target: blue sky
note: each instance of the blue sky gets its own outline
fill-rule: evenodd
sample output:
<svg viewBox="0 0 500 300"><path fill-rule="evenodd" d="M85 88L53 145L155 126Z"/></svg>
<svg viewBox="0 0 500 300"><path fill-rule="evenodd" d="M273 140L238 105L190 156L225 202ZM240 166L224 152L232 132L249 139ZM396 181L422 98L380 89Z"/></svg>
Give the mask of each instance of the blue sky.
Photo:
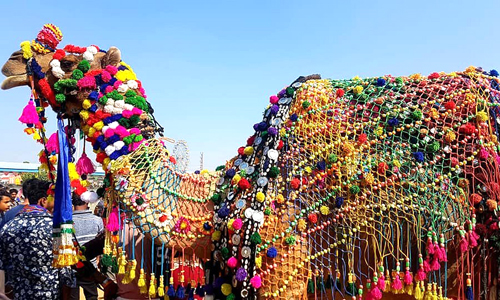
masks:
<svg viewBox="0 0 500 300"><path fill-rule="evenodd" d="M486 69L500 68L499 17L500 1L313 1L122 1L101 2L37 1L4 1L0 2L2 37L0 41L0 60L5 61L13 51L18 50L20 41L34 38L44 23L52 23L60 27L65 37L61 45L72 44L83 46L95 44L104 49L115 46L121 49L123 60L131 65L145 88L158 120L165 128L166 136L187 141L191 154L191 170L199 169L199 154L204 151L205 167L211 169L231 158L252 133L252 125L260 121L269 97L301 75L319 73L324 78L334 79L386 75L428 74L435 71L460 71L470 65L481 66ZM37 161L36 154L41 148L22 132L24 128L17 120L30 95L28 87L0 92L1 117L0 121L1 161ZM47 128L53 132L56 121L52 117Z"/></svg>

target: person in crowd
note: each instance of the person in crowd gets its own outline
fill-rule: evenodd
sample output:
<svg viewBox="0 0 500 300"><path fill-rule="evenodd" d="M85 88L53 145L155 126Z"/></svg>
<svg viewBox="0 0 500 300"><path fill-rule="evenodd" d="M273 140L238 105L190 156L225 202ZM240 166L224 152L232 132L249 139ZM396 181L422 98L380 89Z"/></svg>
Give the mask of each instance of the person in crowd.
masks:
<svg viewBox="0 0 500 300"><path fill-rule="evenodd" d="M83 201L76 193L73 193L72 198L72 202L74 210L73 215L75 234L78 244L82 245L95 238L104 228L102 219L92 213L89 209L88 203ZM83 287L84 294L86 299L96 300L98 296L96 283L93 279L81 277L77 275L77 287L71 290L71 299L79 299L79 287ZM96 266L95 258L92 262Z"/></svg>
<svg viewBox="0 0 500 300"><path fill-rule="evenodd" d="M24 199L23 202L19 205L13 207L6 213L4 217L0 223L0 229L7 223L15 217L25 206L29 205L29 200L23 192ZM32 184L36 182L36 181L37 180L32 178L25 181L23 184L21 191L25 191L31 188Z"/></svg>
<svg viewBox="0 0 500 300"><path fill-rule="evenodd" d="M54 204L47 200L47 193L50 186L50 182L34 179L23 190L29 204L23 207L16 217L0 230L0 270L5 270L13 291L13 298L21 300L27 299L52 300L60 298L60 284L72 285L68 282L60 282L69 279L69 273L64 274L65 268L57 269L52 266L53 257L52 248L52 217L47 209ZM0 288L4 288L4 282L0 282Z"/></svg>
<svg viewBox="0 0 500 300"><path fill-rule="evenodd" d="M9 194L7 192L0 190L0 223L3 223L5 215L5 213L9 210L11 206L11 202Z"/></svg>
<svg viewBox="0 0 500 300"><path fill-rule="evenodd" d="M14 202L16 202L17 197L18 193L18 190L13 188L12 187L9 191L11 200Z"/></svg>

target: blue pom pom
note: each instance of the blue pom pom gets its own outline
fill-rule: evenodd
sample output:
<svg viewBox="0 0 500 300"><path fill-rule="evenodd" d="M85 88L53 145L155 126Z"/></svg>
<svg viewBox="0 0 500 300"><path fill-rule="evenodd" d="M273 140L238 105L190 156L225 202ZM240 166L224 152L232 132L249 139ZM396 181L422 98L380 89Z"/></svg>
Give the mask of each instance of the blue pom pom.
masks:
<svg viewBox="0 0 500 300"><path fill-rule="evenodd" d="M96 139L96 143L101 143L105 141L105 137L102 135L98 136Z"/></svg>
<svg viewBox="0 0 500 300"><path fill-rule="evenodd" d="M415 152L414 151L413 156L415 159L416 160L419 162L424 162L425 158L424 160L424 154L422 152L418 151L419 152Z"/></svg>
<svg viewBox="0 0 500 300"><path fill-rule="evenodd" d="M197 170L193 173L198 174L202 173L199 171L201 170Z"/></svg>
<svg viewBox="0 0 500 300"><path fill-rule="evenodd" d="M224 206L221 207L218 211L218 216L221 218L227 217L228 216L230 211L229 212L229 208L224 205Z"/></svg>
<svg viewBox="0 0 500 300"><path fill-rule="evenodd" d="M95 151L99 150L100 146L99 143L95 142L93 145L93 150L97 150Z"/></svg>
<svg viewBox="0 0 500 300"><path fill-rule="evenodd" d="M295 113L291 115L290 118L291 121L294 122L298 120L298 118L297 113L296 115Z"/></svg>
<svg viewBox="0 0 500 300"><path fill-rule="evenodd" d="M389 119L387 123L388 123L389 126L394 127L398 125L399 124L399 120L396 118L393 118Z"/></svg>
<svg viewBox="0 0 500 300"><path fill-rule="evenodd" d="M236 172L234 169L228 169L226 172L226 176L230 178L233 178L235 176Z"/></svg>
<svg viewBox="0 0 500 300"><path fill-rule="evenodd" d="M93 91L89 94L88 99L90 100L97 101L98 99L98 93L97 91Z"/></svg>
<svg viewBox="0 0 500 300"><path fill-rule="evenodd" d="M386 80L382 78L378 78L377 81L377 86L381 86L380 87L385 85L386 84Z"/></svg>
<svg viewBox="0 0 500 300"><path fill-rule="evenodd" d="M129 154L129 149L127 145L124 145L120 150L120 154L122 155L126 155Z"/></svg>
<svg viewBox="0 0 500 300"><path fill-rule="evenodd" d="M126 70L128 69L123 65L120 65L118 68L119 71Z"/></svg>
<svg viewBox="0 0 500 300"><path fill-rule="evenodd" d="M253 129L256 131L258 131L258 127L259 123L257 123L253 125Z"/></svg>
<svg viewBox="0 0 500 300"><path fill-rule="evenodd" d="M117 134L114 134L114 135L107 139L106 142L109 144L113 144L121 139L120 138Z"/></svg>
<svg viewBox="0 0 500 300"><path fill-rule="evenodd" d="M98 108L96 104L93 104L89 109L90 112L94 113L96 112Z"/></svg>
<svg viewBox="0 0 500 300"><path fill-rule="evenodd" d="M260 122L257 127L258 127L257 130L260 131L264 131L268 128L268 124L267 123L263 121L264 122Z"/></svg>
<svg viewBox="0 0 500 300"><path fill-rule="evenodd" d="M117 80L117 79L113 77L114 78L111 78L109 82L108 83L108 84L113 85L114 85L114 84Z"/></svg>
<svg viewBox="0 0 500 300"><path fill-rule="evenodd" d="M99 90L103 93L104 93L106 89L109 85L108 83L105 83L99 86Z"/></svg>
<svg viewBox="0 0 500 300"><path fill-rule="evenodd" d="M267 252L267 256L270 258L275 258L277 256L277 252L278 253L276 248L274 247L272 247L268 249Z"/></svg>
<svg viewBox="0 0 500 300"><path fill-rule="evenodd" d="M108 146L107 142L101 142L100 145L101 150L103 150Z"/></svg>
<svg viewBox="0 0 500 300"><path fill-rule="evenodd" d="M173 285L170 285L168 290L167 292L167 296L171 297L175 297L175 295L176 293L174 288Z"/></svg>
<svg viewBox="0 0 500 300"><path fill-rule="evenodd" d="M212 227L209 222L205 222L203 225L203 228L208 231L211 230Z"/></svg>
<svg viewBox="0 0 500 300"><path fill-rule="evenodd" d="M344 198L342 197L336 197L335 204L337 208L341 208L344 202Z"/></svg>
<svg viewBox="0 0 500 300"><path fill-rule="evenodd" d="M317 163L317 169L323 171L326 169L326 165L325 161L321 161Z"/></svg>
<svg viewBox="0 0 500 300"><path fill-rule="evenodd" d="M99 73L98 75L94 76L95 80L97 86L99 86L103 84L102 77Z"/></svg>
<svg viewBox="0 0 500 300"><path fill-rule="evenodd" d="M493 69L493 70L490 71L490 76L498 77L499 75L498 71Z"/></svg>
<svg viewBox="0 0 500 300"><path fill-rule="evenodd" d="M115 160L119 158L121 155L120 151L115 151L108 157L112 160Z"/></svg>

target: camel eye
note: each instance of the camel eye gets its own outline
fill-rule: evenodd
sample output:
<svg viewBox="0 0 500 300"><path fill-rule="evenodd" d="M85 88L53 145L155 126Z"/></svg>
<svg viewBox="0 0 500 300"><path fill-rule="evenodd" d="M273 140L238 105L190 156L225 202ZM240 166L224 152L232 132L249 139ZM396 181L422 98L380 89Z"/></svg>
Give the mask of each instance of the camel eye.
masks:
<svg viewBox="0 0 500 300"><path fill-rule="evenodd" d="M74 64L74 62L68 60L64 60L59 64L61 64L61 68L65 71L71 71L72 68Z"/></svg>

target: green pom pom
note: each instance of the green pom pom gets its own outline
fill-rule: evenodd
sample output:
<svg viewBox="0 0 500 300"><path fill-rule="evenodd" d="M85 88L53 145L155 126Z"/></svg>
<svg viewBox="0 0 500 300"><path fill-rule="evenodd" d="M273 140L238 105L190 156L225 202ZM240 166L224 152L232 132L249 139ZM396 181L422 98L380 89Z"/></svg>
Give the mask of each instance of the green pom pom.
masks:
<svg viewBox="0 0 500 300"><path fill-rule="evenodd" d="M80 70L84 73L88 72L90 68L90 63L86 60L82 60L78 65L78 69Z"/></svg>
<svg viewBox="0 0 500 300"><path fill-rule="evenodd" d="M306 109L312 104L308 101L304 101L303 103L302 101L302 106L305 110Z"/></svg>
<svg viewBox="0 0 500 300"><path fill-rule="evenodd" d="M112 259L111 255L109 254L104 254L102 257L102 262L103 266L107 267L111 267L113 262Z"/></svg>
<svg viewBox="0 0 500 300"><path fill-rule="evenodd" d="M221 249L221 252L222 256L224 259L228 259L229 257L229 249L225 247Z"/></svg>
<svg viewBox="0 0 500 300"><path fill-rule="evenodd" d="M125 94L126 97L135 97L137 95L135 91L131 90L128 90Z"/></svg>
<svg viewBox="0 0 500 300"><path fill-rule="evenodd" d="M294 245L296 242L296 238L294 236L290 236L286 238L285 241L288 245Z"/></svg>
<svg viewBox="0 0 500 300"><path fill-rule="evenodd" d="M129 126L131 127L135 127L140 121L140 117L138 115L134 115L129 118Z"/></svg>
<svg viewBox="0 0 500 300"><path fill-rule="evenodd" d="M274 166L273 165L267 175L270 178L275 178L279 175L280 171L278 167Z"/></svg>
<svg viewBox="0 0 500 300"><path fill-rule="evenodd" d="M103 97L99 98L98 102L102 105L106 105L106 104L108 100L109 99L105 96L101 96Z"/></svg>
<svg viewBox="0 0 500 300"><path fill-rule="evenodd" d="M287 87L286 90L287 95L291 97L293 97L295 91L294 88L290 87Z"/></svg>
<svg viewBox="0 0 500 300"><path fill-rule="evenodd" d="M216 167L215 171L225 170L223 169L225 169L225 165L221 165L217 167Z"/></svg>
<svg viewBox="0 0 500 300"><path fill-rule="evenodd" d="M397 77L395 80L396 83L399 84L403 84L403 79L401 77Z"/></svg>
<svg viewBox="0 0 500 300"><path fill-rule="evenodd" d="M338 158L337 155L332 153L333 154L329 154L328 158L328 162L332 163L336 162Z"/></svg>
<svg viewBox="0 0 500 300"><path fill-rule="evenodd" d="M106 94L106 96L113 99L114 100L123 100L123 96L117 91L115 90L111 92Z"/></svg>
<svg viewBox="0 0 500 300"><path fill-rule="evenodd" d="M131 127L129 119L124 118L120 118L118 121L118 123L122 126L126 128L131 128L132 126Z"/></svg>
<svg viewBox="0 0 500 300"><path fill-rule="evenodd" d="M412 112L411 116L414 120L418 120L422 119L423 114L422 113L420 110L416 110Z"/></svg>
<svg viewBox="0 0 500 300"><path fill-rule="evenodd" d="M66 98L67 97L63 94L59 93L60 94L56 94L55 98L58 103L62 103L65 102Z"/></svg>
<svg viewBox="0 0 500 300"><path fill-rule="evenodd" d="M255 244L260 244L262 241L260 234L258 232L254 232L251 237L251 242Z"/></svg>
<svg viewBox="0 0 500 300"><path fill-rule="evenodd" d="M221 195L219 194L214 194L213 196L212 194L211 200L214 204L218 204L220 203L222 199L221 200Z"/></svg>
<svg viewBox="0 0 500 300"><path fill-rule="evenodd" d="M72 78L76 80L80 80L79 79L83 78L84 75L82 71L78 69L75 69L72 74Z"/></svg>
<svg viewBox="0 0 500 300"><path fill-rule="evenodd" d="M352 194L356 194L360 192L360 190L359 186L355 185L354 185L350 187L350 191Z"/></svg>
<svg viewBox="0 0 500 300"><path fill-rule="evenodd" d="M267 207L264 212L265 215L271 215L272 212L270 208Z"/></svg>
<svg viewBox="0 0 500 300"><path fill-rule="evenodd" d="M438 141L434 141L434 142L428 145L427 146L427 151L432 152L437 152L440 148L440 143Z"/></svg>
<svg viewBox="0 0 500 300"><path fill-rule="evenodd" d="M234 300L235 299L235 295L232 293L230 293L226 298L226 300Z"/></svg>

